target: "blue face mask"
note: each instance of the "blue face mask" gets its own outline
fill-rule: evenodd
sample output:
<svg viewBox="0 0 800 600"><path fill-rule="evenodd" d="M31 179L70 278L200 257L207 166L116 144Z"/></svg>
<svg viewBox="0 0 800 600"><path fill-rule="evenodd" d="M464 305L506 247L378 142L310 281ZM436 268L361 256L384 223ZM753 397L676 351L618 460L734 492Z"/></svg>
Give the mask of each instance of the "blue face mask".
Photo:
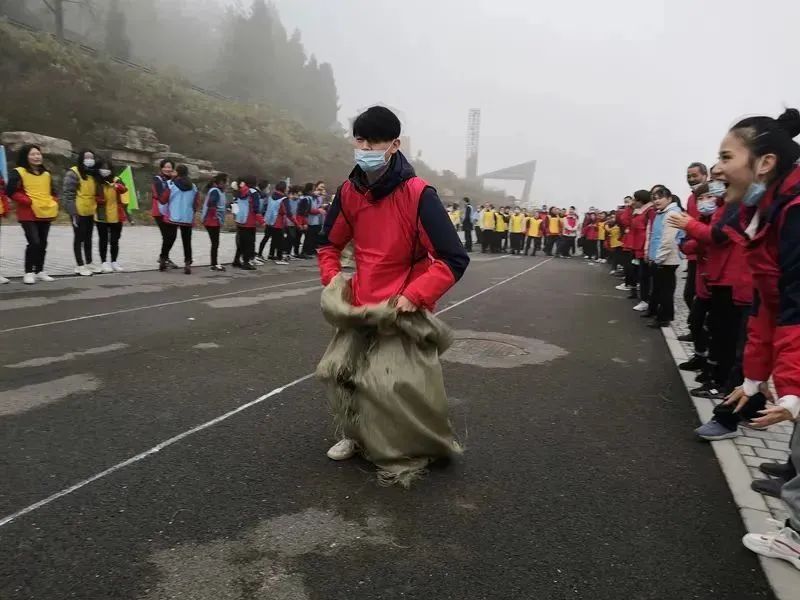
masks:
<svg viewBox="0 0 800 600"><path fill-rule="evenodd" d="M700 213L704 215L709 215L714 213L717 208L717 203L716 199L704 199L697 202L697 208Z"/></svg>
<svg viewBox="0 0 800 600"><path fill-rule="evenodd" d="M762 182L755 182L750 184L742 199L742 203L746 206L751 207L758 205L766 193L768 187Z"/></svg>
<svg viewBox="0 0 800 600"><path fill-rule="evenodd" d="M365 172L374 172L383 168L388 164L387 153L390 149L380 150L368 150L354 149L354 158L357 165Z"/></svg>

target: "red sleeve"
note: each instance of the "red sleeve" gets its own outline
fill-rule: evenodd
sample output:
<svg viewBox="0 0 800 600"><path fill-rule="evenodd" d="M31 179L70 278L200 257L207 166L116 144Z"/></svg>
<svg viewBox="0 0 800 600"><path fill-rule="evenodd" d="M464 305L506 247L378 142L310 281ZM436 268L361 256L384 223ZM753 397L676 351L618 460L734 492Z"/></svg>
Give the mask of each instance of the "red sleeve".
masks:
<svg viewBox="0 0 800 600"><path fill-rule="evenodd" d="M693 218L688 223L686 227L686 232L689 237L702 243L709 244L713 243L712 236L712 228L710 225Z"/></svg>
<svg viewBox="0 0 800 600"><path fill-rule="evenodd" d="M743 371L746 378L759 381L767 381L772 374L773 368L772 362L773 358L773 341L775 326L775 315L769 302L763 302L757 291L754 295L751 315L748 320L747 329L747 337L743 360Z"/></svg>
<svg viewBox="0 0 800 600"><path fill-rule="evenodd" d="M7 186L7 190L8 197L16 203L27 206L31 206L31 200L25 191L22 180L16 169L9 172L9 181Z"/></svg>
<svg viewBox="0 0 800 600"><path fill-rule="evenodd" d="M630 227L631 223L632 212L632 208L629 206L619 213L618 217L618 221L620 226L623 230Z"/></svg>
<svg viewBox="0 0 800 600"><path fill-rule="evenodd" d="M170 196L170 192L169 187L165 186L164 186L158 198L158 202L161 204L167 204L169 201Z"/></svg>
<svg viewBox="0 0 800 600"><path fill-rule="evenodd" d="M320 236L317 256L322 285L327 286L335 276L341 272L341 252L352 238L352 230L341 209L340 199L341 193L341 187L334 200L326 217Z"/></svg>

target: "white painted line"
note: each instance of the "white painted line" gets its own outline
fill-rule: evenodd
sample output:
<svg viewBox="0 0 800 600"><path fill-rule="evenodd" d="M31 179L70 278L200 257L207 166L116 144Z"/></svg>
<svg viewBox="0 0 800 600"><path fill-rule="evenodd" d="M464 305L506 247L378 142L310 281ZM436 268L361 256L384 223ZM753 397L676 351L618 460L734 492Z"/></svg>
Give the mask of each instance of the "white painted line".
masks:
<svg viewBox="0 0 800 600"><path fill-rule="evenodd" d="M170 438L143 452L127 459L75 484L7 516L0 519L0 528L25 515L35 511L94 482L142 460L196 433L207 429L284 391L308 380L313 377L315 373L310 373L271 391L255 399L209 421ZM480 296L537 268L553 259L548 259L525 270L445 308L435 314L440 315Z"/></svg>
<svg viewBox="0 0 800 600"><path fill-rule="evenodd" d="M59 356L45 357L36 358L13 364L5 365L6 368L14 368L12 369L39 367L61 362L70 361L83 356L96 355L111 352L128 348L128 344L122 343L114 343L106 346L91 348L81 351L69 352Z"/></svg>
<svg viewBox="0 0 800 600"><path fill-rule="evenodd" d="M0 330L0 334L10 333L23 330L39 328L68 323L111 316L139 311L183 304L186 303L210 300L248 293L312 282L319 282L318 278L295 281L226 293L192 298L181 300L142 306L95 314L60 320L28 325Z"/></svg>

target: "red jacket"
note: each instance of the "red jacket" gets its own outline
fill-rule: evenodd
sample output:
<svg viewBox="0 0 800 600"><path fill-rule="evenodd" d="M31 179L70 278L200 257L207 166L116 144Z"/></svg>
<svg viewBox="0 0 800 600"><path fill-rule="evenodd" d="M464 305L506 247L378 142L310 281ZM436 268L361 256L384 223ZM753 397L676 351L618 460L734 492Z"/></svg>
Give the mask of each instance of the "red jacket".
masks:
<svg viewBox="0 0 800 600"><path fill-rule="evenodd" d="M693 237L691 237L687 230L687 235L680 244L681 251L686 255L693 255L697 264L695 275L695 293L697 297L706 300L710 299L710 292L707 285L706 258L706 245ZM703 215L698 212L697 220L704 225L708 225L710 221L709 217Z"/></svg>
<svg viewBox="0 0 800 600"><path fill-rule="evenodd" d="M590 241L596 241L598 238L598 225L596 221L587 221L583 223L582 233L582 237Z"/></svg>
<svg viewBox="0 0 800 600"><path fill-rule="evenodd" d="M697 208L697 201L693 192L688 198L686 204L686 211L688 215L697 220L700 216L699 210ZM696 260L697 258L695 254L684 250L687 260L692 261Z"/></svg>
<svg viewBox="0 0 800 600"><path fill-rule="evenodd" d="M645 249L647 238L647 230L654 217L655 211L652 204L649 204L633 212L631 219L630 234L631 236L630 245L636 259L643 259L645 255Z"/></svg>
<svg viewBox="0 0 800 600"><path fill-rule="evenodd" d="M630 251L633 249L632 245L633 237L630 231L633 210L630 205L626 207L616 215L616 220L623 233L622 238L623 246L623 250Z"/></svg>
<svg viewBox="0 0 800 600"><path fill-rule="evenodd" d="M8 198L6 194L6 184L1 175L0 177L0 217L8 216L10 209Z"/></svg>
<svg viewBox="0 0 800 600"><path fill-rule="evenodd" d="M322 283L326 286L341 270L340 253L352 239L355 249L356 271L351 281L354 306L381 303L401 294L418 307L433 310L437 301L463 274L469 262L469 258L436 191L416 175L401 152L394 155L386 173L371 186L358 166L336 195L323 227L318 257Z"/></svg>
<svg viewBox="0 0 800 600"><path fill-rule="evenodd" d="M151 216L160 218L162 216L159 208L159 204L163 198L165 191L168 192L167 185L169 179L160 174L156 174L153 178L151 190L152 199L151 212Z"/></svg>
<svg viewBox="0 0 800 600"><path fill-rule="evenodd" d="M729 223L736 221L737 206L725 205L723 201L719 199L718 208L712 215L709 224L697 219L690 220L686 229L688 235L702 244L704 259L698 266L702 270L705 283L711 287L727 286L732 288L734 303L741 305L751 305L753 298L753 282L750 267L747 262L745 246L746 241L742 233Z"/></svg>
<svg viewBox="0 0 800 600"><path fill-rule="evenodd" d="M758 210L759 226L747 249L746 255L752 271L755 290L753 312L748 322L748 334L744 357L744 373L746 378L764 382L772 375L779 397L790 395L800 396L800 243L800 167L796 167L779 185L773 185L757 209L742 206L739 223L740 230L746 230Z"/></svg>
<svg viewBox="0 0 800 600"><path fill-rule="evenodd" d="M51 221L54 219L48 218L38 218L34 213L32 206L32 201L26 192L22 178L17 170L15 169L9 171L9 180L6 189L9 198L14 201L16 208L17 222L40 221ZM58 198L55 188L55 184L51 176L51 181L50 185L52 198L58 204Z"/></svg>

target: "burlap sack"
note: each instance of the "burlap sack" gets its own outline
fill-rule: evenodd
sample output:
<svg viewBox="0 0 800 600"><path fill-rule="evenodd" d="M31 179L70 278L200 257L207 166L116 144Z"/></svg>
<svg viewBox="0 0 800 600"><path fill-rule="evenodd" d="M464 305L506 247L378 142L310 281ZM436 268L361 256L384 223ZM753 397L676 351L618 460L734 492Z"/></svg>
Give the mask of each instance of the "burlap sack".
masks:
<svg viewBox="0 0 800 600"><path fill-rule="evenodd" d="M378 466L380 482L389 485L398 483L406 487L434 460L462 453L448 419L448 408L439 356L452 344L452 333L444 323L427 311L398 314L392 302L366 307L351 306L349 280L340 274L323 290L321 304L324 316L337 330L316 370L317 375L326 385L338 433L355 440L366 459Z"/></svg>

